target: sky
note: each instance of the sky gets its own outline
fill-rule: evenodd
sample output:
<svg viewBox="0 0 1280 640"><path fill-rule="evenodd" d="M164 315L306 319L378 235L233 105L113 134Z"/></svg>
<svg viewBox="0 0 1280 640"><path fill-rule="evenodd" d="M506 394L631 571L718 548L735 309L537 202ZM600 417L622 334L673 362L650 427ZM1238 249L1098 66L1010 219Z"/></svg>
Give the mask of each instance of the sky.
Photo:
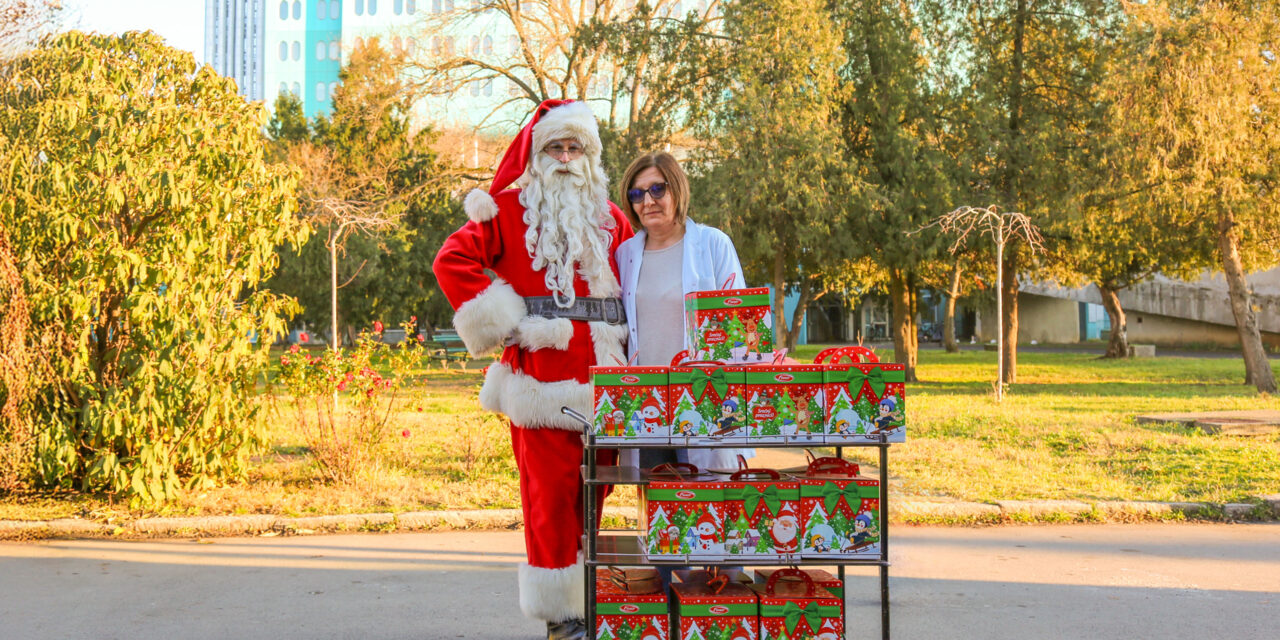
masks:
<svg viewBox="0 0 1280 640"><path fill-rule="evenodd" d="M164 38L170 46L191 51L198 62L204 62L204 0L67 0L65 4L67 9L66 24L70 27L106 33L121 33L132 30L153 30Z"/></svg>

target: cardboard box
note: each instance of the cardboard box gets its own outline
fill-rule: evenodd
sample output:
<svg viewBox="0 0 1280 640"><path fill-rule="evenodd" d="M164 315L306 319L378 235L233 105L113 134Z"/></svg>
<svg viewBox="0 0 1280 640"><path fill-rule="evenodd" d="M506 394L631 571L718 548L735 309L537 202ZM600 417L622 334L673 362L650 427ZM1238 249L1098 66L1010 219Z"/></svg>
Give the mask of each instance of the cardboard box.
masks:
<svg viewBox="0 0 1280 640"><path fill-rule="evenodd" d="M838 577L823 569L799 569L804 573L817 585L824 588L838 598L843 600L844 586ZM772 568L760 568L755 570L753 583L765 584L768 580L778 569ZM790 580L797 580L793 576Z"/></svg>
<svg viewBox="0 0 1280 640"><path fill-rule="evenodd" d="M671 366L669 376L669 390L670 406L669 421L673 443L683 442L694 443L746 442L747 438L744 386L745 378L744 367L712 364Z"/></svg>
<svg viewBox="0 0 1280 640"><path fill-rule="evenodd" d="M757 593L760 601L760 640L793 640L815 638L823 640L843 638L843 625L840 599L821 587L814 584L807 575L795 569L783 569L776 571L765 584L753 584L750 588ZM788 576L799 576L800 583L780 580Z"/></svg>
<svg viewBox="0 0 1280 640"><path fill-rule="evenodd" d="M733 557L775 559L798 554L801 533L799 481L789 476L783 476L772 470L744 470L736 473L723 483L725 498L724 506L726 538L725 554Z"/></svg>
<svg viewBox="0 0 1280 640"><path fill-rule="evenodd" d="M749 288L694 292L685 295L685 317L688 347L693 359L718 361L729 363L759 363L772 361L774 347L773 330L768 288Z"/></svg>
<svg viewBox="0 0 1280 640"><path fill-rule="evenodd" d="M592 422L597 444L632 442L666 443L670 441L670 427L668 421L668 367L615 367L593 366L590 370L594 408Z"/></svg>
<svg viewBox="0 0 1280 640"><path fill-rule="evenodd" d="M880 435L884 433L888 442L905 442L905 368L903 364L884 363L842 364L824 364L824 382L827 443L840 443L880 442Z"/></svg>
<svg viewBox="0 0 1280 640"><path fill-rule="evenodd" d="M824 380L824 365L814 364L768 365L747 367L745 373L745 392L747 397L749 440L763 443L782 442L794 442L798 444L819 444L825 441Z"/></svg>
<svg viewBox="0 0 1280 640"><path fill-rule="evenodd" d="M880 553L880 530L882 523L879 496L879 480L860 476L857 464L835 458L819 458L810 464L805 474L799 478L803 533L801 554L805 557L878 557Z"/></svg>
<svg viewBox="0 0 1280 640"><path fill-rule="evenodd" d="M678 477L673 474L652 475L648 485L644 486L641 496L641 511L645 514L644 527L645 550L649 558L688 558L692 561L722 559L724 551L723 488L719 475L699 472L693 465L679 464L683 473Z"/></svg>
<svg viewBox="0 0 1280 640"><path fill-rule="evenodd" d="M672 584L672 609L674 616L673 628L679 640L742 639L755 640L758 636L758 599L756 593L746 585L728 580L726 575L717 581L678 582Z"/></svg>
<svg viewBox="0 0 1280 640"><path fill-rule="evenodd" d="M654 593L642 594L632 593L611 579L609 568L598 568L596 574L596 614L597 640L613 640L619 638L655 638L659 640L669 640L669 611L667 598L661 587Z"/></svg>

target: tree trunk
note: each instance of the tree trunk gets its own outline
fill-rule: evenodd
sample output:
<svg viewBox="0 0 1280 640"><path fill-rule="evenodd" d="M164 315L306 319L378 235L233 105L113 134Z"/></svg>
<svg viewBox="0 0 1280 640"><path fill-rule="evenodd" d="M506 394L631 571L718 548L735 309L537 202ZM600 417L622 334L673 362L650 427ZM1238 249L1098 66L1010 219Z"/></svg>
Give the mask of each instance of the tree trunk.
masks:
<svg viewBox="0 0 1280 640"><path fill-rule="evenodd" d="M1003 305L1002 331L1003 339L1003 381L1008 384L1016 382L1016 365L1018 330L1018 292L1019 286L1017 278L1017 258L1015 252L1006 252L1002 271L1003 279L1001 296Z"/></svg>
<svg viewBox="0 0 1280 640"><path fill-rule="evenodd" d="M890 269L890 297L892 305L892 334L894 345L894 361L903 364L907 381L915 381L915 328L910 307L909 281L900 270Z"/></svg>
<svg viewBox="0 0 1280 640"><path fill-rule="evenodd" d="M807 278L801 277L799 297L791 319L788 334L789 344L798 344L800 333L802 329L805 316L807 312L807 306L813 301L813 289L812 282Z"/></svg>
<svg viewBox="0 0 1280 640"><path fill-rule="evenodd" d="M944 317L943 338L946 353L959 353L959 345L955 333L955 316L956 302L959 294L961 274L962 270L958 260L953 266L950 280Z"/></svg>
<svg viewBox="0 0 1280 640"><path fill-rule="evenodd" d="M1118 298L1118 289L1098 285L1102 296L1102 301L1110 320L1111 332L1109 343L1104 358L1125 358L1129 356L1129 348L1127 340L1127 331L1126 316Z"/></svg>
<svg viewBox="0 0 1280 640"><path fill-rule="evenodd" d="M773 270L773 281L774 303L773 318L775 351L785 348L789 350L791 346L790 338L787 326L785 312L785 294L783 272L784 257L782 252L777 252L774 259Z"/></svg>
<svg viewBox="0 0 1280 640"><path fill-rule="evenodd" d="M1277 393L1277 384L1261 340L1255 312L1252 305L1252 296L1246 280L1240 256L1234 214L1227 208L1220 216L1218 226L1219 242L1224 274L1227 282L1231 307L1241 342L1246 371L1246 384L1253 383L1260 393Z"/></svg>

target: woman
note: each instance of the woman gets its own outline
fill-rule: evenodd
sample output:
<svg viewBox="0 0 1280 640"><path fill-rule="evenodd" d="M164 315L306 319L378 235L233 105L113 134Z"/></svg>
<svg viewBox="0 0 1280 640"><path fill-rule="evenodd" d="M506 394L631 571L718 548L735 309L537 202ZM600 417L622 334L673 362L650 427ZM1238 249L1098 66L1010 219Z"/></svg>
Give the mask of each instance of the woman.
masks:
<svg viewBox="0 0 1280 640"><path fill-rule="evenodd" d="M688 218L689 188L688 178L673 156L664 152L644 154L632 162L621 180L621 208L638 234L620 245L615 255L619 269L623 302L629 324L628 356L639 366L667 366L675 354L687 348L684 318L684 296L689 292L745 287L739 258L730 238L718 229L699 224ZM737 469L737 455L754 456L752 449L641 449L638 460L631 460L646 469L665 462L688 462L700 468Z"/></svg>

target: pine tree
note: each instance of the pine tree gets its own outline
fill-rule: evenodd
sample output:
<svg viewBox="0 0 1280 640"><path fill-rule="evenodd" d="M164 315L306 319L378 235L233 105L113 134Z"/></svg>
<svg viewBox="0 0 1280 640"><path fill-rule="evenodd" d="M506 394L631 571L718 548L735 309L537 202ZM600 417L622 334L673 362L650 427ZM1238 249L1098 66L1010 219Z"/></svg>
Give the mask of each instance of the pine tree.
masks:
<svg viewBox="0 0 1280 640"><path fill-rule="evenodd" d="M733 314L724 324L724 329L728 337L728 344L734 347L742 346L746 343L745 329L744 325L737 314Z"/></svg>

